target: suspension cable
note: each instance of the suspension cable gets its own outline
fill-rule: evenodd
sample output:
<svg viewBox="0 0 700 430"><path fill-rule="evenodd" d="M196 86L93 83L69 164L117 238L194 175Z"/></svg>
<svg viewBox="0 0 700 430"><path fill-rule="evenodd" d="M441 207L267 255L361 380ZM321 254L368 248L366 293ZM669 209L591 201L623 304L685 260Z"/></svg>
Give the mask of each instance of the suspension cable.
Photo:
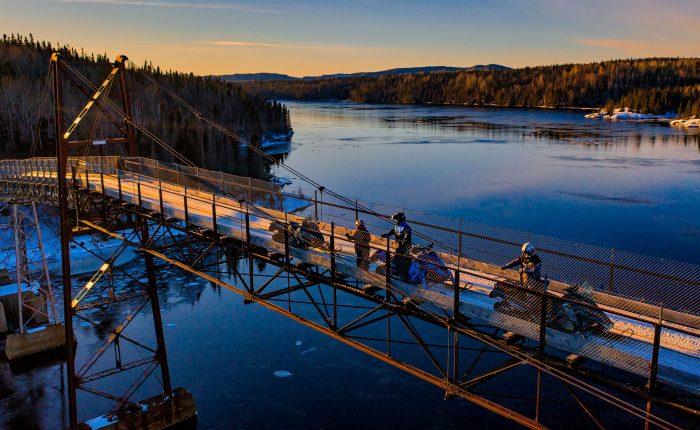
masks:
<svg viewBox="0 0 700 430"><path fill-rule="evenodd" d="M37 144L40 138L40 134L42 121L42 114L44 113L46 105L48 104L48 94L53 91L50 84L52 79L53 73L50 62L49 61L48 68L46 78L44 85L44 89L42 92L42 97L39 104L38 109L39 120L36 125L36 126L32 128L32 142L30 148L30 157L34 156Z"/></svg>
<svg viewBox="0 0 700 430"><path fill-rule="evenodd" d="M245 139L233 131L221 124L212 120L205 116L193 106L174 92L161 84L151 76L145 72L130 60L127 60L135 70L150 82L183 106L192 113L195 117L247 147L251 149L272 163L277 165L278 161L261 149L251 144ZM282 168L295 175L315 188L330 195L347 204L356 206L374 216L388 222L392 222L390 218L370 208L358 203L356 199L352 199L331 190L306 175L295 169L280 161ZM457 249L450 245L442 242L416 231L415 235L427 241L436 243L448 250L454 251Z"/></svg>
<svg viewBox="0 0 700 430"><path fill-rule="evenodd" d="M181 154L165 142L147 129L139 124L132 118L131 119L127 118L122 108L118 106L115 102L108 98L101 98L96 101L103 107L102 100L105 100L117 113L123 117L125 121L133 126L164 149L181 162L192 167L196 167L195 164ZM65 60L61 60L63 65L95 92L98 88L84 76L84 75L74 68L69 65Z"/></svg>

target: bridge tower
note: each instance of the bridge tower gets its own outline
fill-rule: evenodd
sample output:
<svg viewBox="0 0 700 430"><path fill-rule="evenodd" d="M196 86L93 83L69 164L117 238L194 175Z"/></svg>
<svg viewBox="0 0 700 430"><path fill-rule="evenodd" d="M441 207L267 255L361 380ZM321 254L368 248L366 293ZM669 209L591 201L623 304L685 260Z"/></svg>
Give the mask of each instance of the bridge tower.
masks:
<svg viewBox="0 0 700 430"><path fill-rule="evenodd" d="M98 418L130 424L156 420L162 427L182 421L181 409L184 403L189 410L183 414L186 419L193 415L194 405L191 395L182 389L172 390L156 282L156 271L152 256L144 255L144 260L147 277L142 296L137 299L126 319L109 331L107 339L79 369L76 365L76 354L72 341L66 349L69 422L71 430L78 427L80 409L78 391L88 392L114 402L114 406L103 416ZM71 220L80 216L80 201L71 188L70 177L75 178L75 169L68 168L71 149L99 145L101 155L103 148L110 149L122 146L129 157L138 157L138 152L127 79L126 56L119 56L113 64L111 71L99 87L95 86L79 71L63 60L57 52L51 56L51 71L53 82L56 157L58 178L57 192L60 214L60 233L65 335L67 339L74 339L73 323L74 317L90 322L89 317L81 314L98 304L102 307L125 299L112 293L100 296L91 304L82 300L89 294L99 295L101 288L92 288L103 279L104 273L111 273L117 258L125 250L119 247L110 258L106 258L93 277L81 289L77 295L73 295L70 248L74 233ZM71 139L82 120L94 109L98 109L101 117L107 119L122 135L99 140L81 140ZM130 339L124 331L129 324L144 307L149 302L157 346L152 348ZM126 392L119 394L108 393L89 384L141 366L146 368L135 379ZM87 98L86 104L70 124L66 127L63 88L65 79ZM158 366L162 393L138 404L130 399ZM115 213L115 218L130 225L143 244L151 242L149 227L143 217ZM121 355L120 340L131 342L153 355L130 363L123 363ZM115 363L109 370L91 371L95 364L104 359L103 353L109 348L115 349ZM110 99L110 92L114 83L119 87L119 105Z"/></svg>

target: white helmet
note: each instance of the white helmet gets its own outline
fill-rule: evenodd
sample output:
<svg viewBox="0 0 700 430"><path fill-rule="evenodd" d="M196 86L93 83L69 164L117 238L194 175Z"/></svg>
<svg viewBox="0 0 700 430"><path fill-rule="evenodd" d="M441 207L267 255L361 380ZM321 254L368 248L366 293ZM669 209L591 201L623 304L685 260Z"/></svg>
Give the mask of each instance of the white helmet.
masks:
<svg viewBox="0 0 700 430"><path fill-rule="evenodd" d="M534 254L535 250L535 247L529 242L527 242L522 245L521 250L524 253L526 253L530 255Z"/></svg>

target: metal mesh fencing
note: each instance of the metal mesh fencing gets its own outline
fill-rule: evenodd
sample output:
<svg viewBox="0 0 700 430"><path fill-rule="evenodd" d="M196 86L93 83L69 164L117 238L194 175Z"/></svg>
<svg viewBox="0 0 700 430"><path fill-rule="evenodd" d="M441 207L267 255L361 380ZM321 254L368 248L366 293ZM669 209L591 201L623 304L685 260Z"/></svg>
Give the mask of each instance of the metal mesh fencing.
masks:
<svg viewBox="0 0 700 430"><path fill-rule="evenodd" d="M657 356L659 376L691 388L700 386L698 365L700 343L698 339L700 267L527 233L359 201L353 204L318 190L301 190L295 193L282 193L278 187L238 177L139 158L90 157L71 161L74 179L79 186L104 193L182 220L186 210L191 223L247 241L261 247L323 268L365 290L369 289L410 306L416 306L439 318L452 318L460 314L510 332L644 376ZM0 163L0 180L38 181L52 180L51 165L40 160ZM543 280L527 279L517 271L500 267L519 254L522 242L534 242L543 261ZM387 216L396 210L404 211L412 229L414 246L400 250L395 239L386 237L393 225ZM363 219L367 234L358 235L355 220ZM658 340L661 354L653 347ZM656 327L665 329L657 336Z"/></svg>

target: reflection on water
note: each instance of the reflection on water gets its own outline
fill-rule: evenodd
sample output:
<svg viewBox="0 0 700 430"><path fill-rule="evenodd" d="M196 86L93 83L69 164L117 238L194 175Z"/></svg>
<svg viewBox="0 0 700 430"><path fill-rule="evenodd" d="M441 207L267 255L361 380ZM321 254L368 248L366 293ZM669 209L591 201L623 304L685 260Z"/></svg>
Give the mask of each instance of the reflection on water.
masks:
<svg viewBox="0 0 700 430"><path fill-rule="evenodd" d="M349 103L289 103L295 135L285 162L338 192L369 200L504 226L695 262L700 258L700 224L696 212L700 202L700 154L697 134L655 125L617 124L583 120L581 112L358 105ZM258 306L244 305L240 297L158 263L164 326L173 383L190 389L198 403L200 428L457 428L476 427L509 428L510 424L462 400L442 401L443 393L429 385ZM60 428L65 421L60 364L52 363L27 371L0 363L0 429ZM77 322L78 361L83 363L108 334L107 329L122 321L134 303L130 302L92 311L97 324ZM148 305L127 330L134 341L155 344ZM508 391L513 396L533 394L531 370L523 366L512 370ZM572 428L587 426L586 417L576 421L549 407L544 411L557 424ZM81 392L82 418L103 410L107 405ZM142 262L137 259L124 268L136 279L144 279ZM623 416L609 407L600 404L596 411L606 419ZM159 388L155 377L134 398L142 398ZM125 391L131 379L113 381L113 391ZM481 388L485 391L504 392L497 380ZM115 284L116 294L134 287L134 282ZM137 353L126 341L121 343L126 357ZM421 358L431 365L420 349L402 352ZM444 342L444 332L438 331L428 342ZM475 371L495 364L489 356ZM257 267L259 273L274 274L274 268ZM369 326L363 336L380 335ZM463 339L463 347L480 346ZM391 348L399 353L401 344ZM289 175L278 168L279 176Z"/></svg>
<svg viewBox="0 0 700 430"><path fill-rule="evenodd" d="M288 103L295 132L291 154L285 162L335 191L367 200L480 222L696 263L700 262L700 243L689 233L700 230L696 209L700 206L700 131L678 129L663 125L586 120L580 111L524 109L482 109L451 107L365 105L345 102L311 103Z"/></svg>

